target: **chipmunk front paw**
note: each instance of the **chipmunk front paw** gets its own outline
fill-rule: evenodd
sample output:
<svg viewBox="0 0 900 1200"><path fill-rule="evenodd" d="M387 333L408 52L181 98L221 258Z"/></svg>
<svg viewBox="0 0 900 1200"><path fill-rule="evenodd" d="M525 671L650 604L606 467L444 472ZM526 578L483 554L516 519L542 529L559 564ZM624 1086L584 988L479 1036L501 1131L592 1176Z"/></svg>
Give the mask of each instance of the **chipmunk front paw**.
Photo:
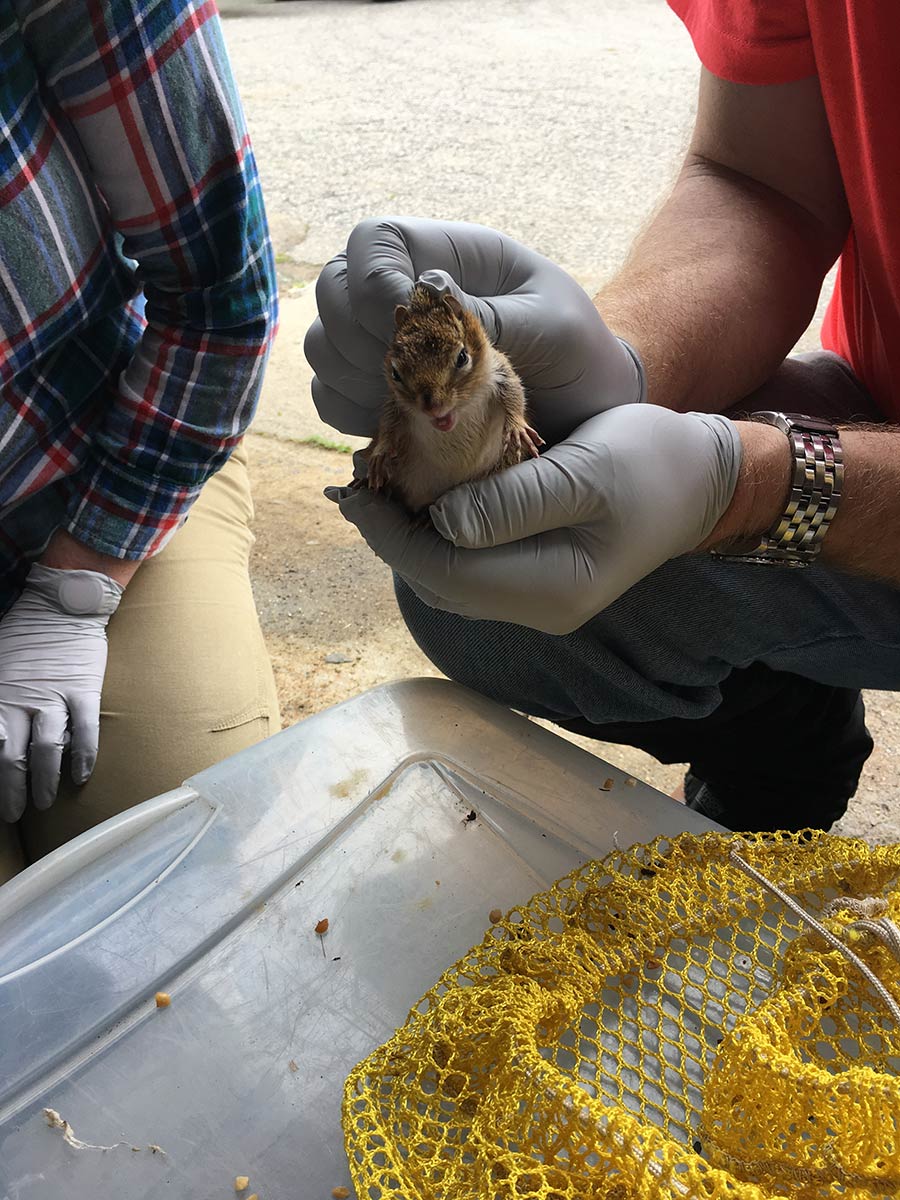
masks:
<svg viewBox="0 0 900 1200"><path fill-rule="evenodd" d="M545 445L544 439L532 428L524 423L511 427L507 430L504 442L504 449L516 449L521 459L539 456L541 446Z"/></svg>
<svg viewBox="0 0 900 1200"><path fill-rule="evenodd" d="M358 481L359 486L367 485L371 491L378 492L387 489L390 479L392 462L396 456L390 448L372 444L365 453L366 468L367 474L365 481Z"/></svg>

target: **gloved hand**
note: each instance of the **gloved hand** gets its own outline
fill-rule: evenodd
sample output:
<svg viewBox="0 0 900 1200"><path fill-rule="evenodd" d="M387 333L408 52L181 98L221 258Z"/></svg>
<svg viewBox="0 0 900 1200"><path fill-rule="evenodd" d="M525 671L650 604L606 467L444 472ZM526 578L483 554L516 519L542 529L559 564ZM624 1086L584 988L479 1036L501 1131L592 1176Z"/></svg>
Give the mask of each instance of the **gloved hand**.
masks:
<svg viewBox="0 0 900 1200"><path fill-rule="evenodd" d="M382 368L387 346L393 335L395 305L407 302L414 282L419 278L441 291L449 290L481 319L492 342L510 358L527 391L531 421L550 445L587 419L607 408L644 399L643 373L636 354L608 330L584 290L556 264L501 233L480 225L410 218L363 220L351 233L346 250L325 266L316 286L319 315L306 336L305 353L316 374L312 383L313 397L321 418L342 432L373 437L387 389Z"/></svg>
<svg viewBox="0 0 900 1200"><path fill-rule="evenodd" d="M651 405L626 405L593 417L562 442L539 456L488 478L454 488L430 507L434 530L412 520L403 508L366 489L330 488L325 492L362 534L374 552L403 577L427 604L471 617L516 623L556 635L572 632L664 562L696 548L709 535L728 506L735 488L742 455L740 434L734 423L719 415L681 414Z"/></svg>
<svg viewBox="0 0 900 1200"><path fill-rule="evenodd" d="M124 588L105 575L90 571L67 571L36 565L31 568L23 592L0 622L0 820L15 821L24 813L27 796L26 778L30 767L32 800L37 809L49 809L56 797L64 747L71 738L71 772L76 785L88 781L98 753L100 698L107 659L106 626L120 599Z"/></svg>

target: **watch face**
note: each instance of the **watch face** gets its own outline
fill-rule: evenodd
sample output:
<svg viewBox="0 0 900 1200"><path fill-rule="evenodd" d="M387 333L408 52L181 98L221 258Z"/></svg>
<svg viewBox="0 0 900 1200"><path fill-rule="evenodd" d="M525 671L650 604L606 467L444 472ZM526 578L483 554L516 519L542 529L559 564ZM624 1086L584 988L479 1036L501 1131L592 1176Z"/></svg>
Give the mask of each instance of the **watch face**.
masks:
<svg viewBox="0 0 900 1200"><path fill-rule="evenodd" d="M780 415L794 427L806 432L837 436L837 431L832 422L820 418L799 414L784 413Z"/></svg>
<svg viewBox="0 0 900 1200"><path fill-rule="evenodd" d="M832 423L823 419L803 414L788 413L769 411L760 411L752 414L752 419L761 421L773 425L788 434L792 428L802 432L818 433L835 437L839 433Z"/></svg>
<svg viewBox="0 0 900 1200"><path fill-rule="evenodd" d="M758 411L751 414L751 420L769 424L780 428L783 432L787 432L789 427L785 418L785 414L773 411Z"/></svg>

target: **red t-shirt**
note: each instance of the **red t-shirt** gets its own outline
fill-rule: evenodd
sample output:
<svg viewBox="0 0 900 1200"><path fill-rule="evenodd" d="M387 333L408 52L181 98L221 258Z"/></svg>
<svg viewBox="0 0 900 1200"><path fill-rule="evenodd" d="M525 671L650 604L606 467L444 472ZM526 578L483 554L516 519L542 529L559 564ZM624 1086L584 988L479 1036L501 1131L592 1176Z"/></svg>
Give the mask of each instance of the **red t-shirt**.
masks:
<svg viewBox="0 0 900 1200"><path fill-rule="evenodd" d="M823 324L822 343L848 360L887 417L900 420L900 78L900 2L896 0L669 0L670 5L686 24L702 63L716 76L736 83L758 85L790 82L818 74L853 224L841 256L836 287Z"/></svg>

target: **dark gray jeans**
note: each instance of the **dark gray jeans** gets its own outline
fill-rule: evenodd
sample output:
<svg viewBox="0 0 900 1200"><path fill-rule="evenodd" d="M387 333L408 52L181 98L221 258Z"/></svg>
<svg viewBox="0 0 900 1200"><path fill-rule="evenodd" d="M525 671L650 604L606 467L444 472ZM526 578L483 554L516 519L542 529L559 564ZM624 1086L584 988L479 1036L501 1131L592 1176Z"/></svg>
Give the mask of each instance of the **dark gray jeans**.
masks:
<svg viewBox="0 0 900 1200"><path fill-rule="evenodd" d="M900 589L818 566L800 571L720 562L699 553L668 562L573 634L557 637L503 622L474 621L429 608L399 578L395 582L400 611L419 646L445 674L504 704L599 739L637 745L665 762L686 761L725 805L722 822L741 829L828 827L844 813L871 747L859 688L900 690ZM835 355L820 352L787 360L771 382L748 399L745 410L776 409L845 420L883 420L845 363Z"/></svg>

